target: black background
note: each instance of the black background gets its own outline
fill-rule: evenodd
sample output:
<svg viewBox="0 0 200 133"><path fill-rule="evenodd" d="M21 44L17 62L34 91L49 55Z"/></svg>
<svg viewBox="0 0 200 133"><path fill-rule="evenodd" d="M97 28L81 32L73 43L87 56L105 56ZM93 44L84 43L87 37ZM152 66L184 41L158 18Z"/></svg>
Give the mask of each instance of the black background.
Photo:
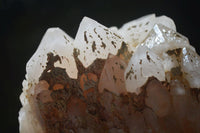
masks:
<svg viewBox="0 0 200 133"><path fill-rule="evenodd" d="M116 26L120 27L124 23L132 20L147 14L154 13L158 15L166 15L170 17L175 21L178 31L189 38L191 44L196 47L196 49L200 54L200 43L199 12L200 5L197 1L173 0L150 0L146 1L142 0L134 0L130 1L124 0L120 1L114 0L100 0L102 1L88 0L77 1L57 0L0 0L0 53L1 57L0 82L0 114L1 116L0 133L13 133L18 132L18 112L21 106L19 99L19 96L22 91L22 82L25 76L25 67L27 62L38 46L47 28L52 27L59 27L74 38L79 25L79 24L83 16L87 16L96 20L106 26Z"/></svg>

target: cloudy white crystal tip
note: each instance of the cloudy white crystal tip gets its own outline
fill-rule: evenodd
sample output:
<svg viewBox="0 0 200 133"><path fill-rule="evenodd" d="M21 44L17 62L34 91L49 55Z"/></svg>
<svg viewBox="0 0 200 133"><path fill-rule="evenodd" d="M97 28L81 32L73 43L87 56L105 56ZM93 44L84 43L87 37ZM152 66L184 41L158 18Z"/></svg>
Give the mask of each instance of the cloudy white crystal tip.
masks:
<svg viewBox="0 0 200 133"><path fill-rule="evenodd" d="M131 93L140 94L142 85L145 85L149 78L152 77L156 78L153 82L159 83L158 84L155 89L149 89L147 93L151 92L150 100L154 98L154 94L161 94L153 92L162 92L160 89L161 84L159 81L167 82L174 78L174 75L183 80L185 85L191 88L200 88L200 57L189 43L188 39L182 35L176 32L176 27L172 19L166 16L156 17L154 13L135 20L134 20L123 25L121 28L113 27L108 28L94 20L87 17L84 17L81 22L75 38L75 40L59 28L49 28L42 39L38 48L31 58L28 62L26 68L26 80L23 81L23 92L20 97L21 102L23 106L19 113L20 131L21 133L32 132L43 133L42 123L38 117L38 111L34 100L35 88L42 74L46 70L48 59L48 55L49 53L60 58L53 64L55 68L60 68L66 72L68 77L74 80L79 80L78 74L79 74L77 66L81 64L85 67L84 70L94 63L95 60L100 59L106 59L105 64L100 75L98 75L101 79L97 79L97 75L88 72L86 75L92 75L95 80L95 83L99 83L99 92L107 90L117 95L121 93L127 94L127 92ZM122 43L126 45L128 50L124 54L130 54L130 58L125 60L119 56L117 54L122 47ZM187 93L180 89L170 92L180 95ZM159 116L167 115L168 111L162 111ZM78 51L77 58L74 57L74 51ZM164 99L169 95L163 95ZM82 63L77 63L77 59ZM150 107L155 102L151 102ZM49 99L44 100L49 102ZM165 92L169 93L166 89ZM160 105L159 108L163 108Z"/></svg>
<svg viewBox="0 0 200 133"><path fill-rule="evenodd" d="M117 52L119 48L120 48L123 41L123 39L116 30L110 29L99 23L98 22L87 17L84 17L80 24L78 31L75 38L74 44L75 48L79 49L80 53L80 54L78 57L85 67L87 67L92 64L94 60L98 58L102 59L106 59L107 58L109 53L116 55Z"/></svg>

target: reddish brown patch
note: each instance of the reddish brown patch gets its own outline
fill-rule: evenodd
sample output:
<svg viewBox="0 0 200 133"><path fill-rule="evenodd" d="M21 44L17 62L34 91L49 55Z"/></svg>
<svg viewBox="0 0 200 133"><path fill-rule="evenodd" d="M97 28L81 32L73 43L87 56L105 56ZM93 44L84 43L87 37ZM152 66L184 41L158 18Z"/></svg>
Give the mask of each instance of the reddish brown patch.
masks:
<svg viewBox="0 0 200 133"><path fill-rule="evenodd" d="M117 133L148 132L153 132L157 133L164 132L168 133L175 132L200 132L198 121L200 118L200 108L198 100L200 97L200 93L196 89L189 91L184 85L184 81L179 84L183 84L182 89L184 89L185 93L180 95L177 90L181 89L166 82L159 82L155 77L150 78L144 86L140 88L141 92L138 96L134 93L129 93L117 95L107 87L109 89L103 89L102 93L99 93L98 83L100 83L103 73L103 69L109 59L107 61L100 59L95 60L94 63L87 68L84 68L77 58L78 53L75 59L79 73L78 74L78 79L70 79L66 73L65 69L54 67L52 62L47 63L48 67L41 76L39 84L35 87L35 93L37 96L37 103L42 117L44 121L44 126L46 129L46 133L68 133L72 132L77 133ZM112 88L115 90L121 84L124 71L126 67L119 62L115 60L109 66L111 68L106 71L105 75L107 74L109 78L102 77L106 80L102 81L103 86L105 83L109 85L111 79L116 85ZM127 61L129 54L126 54L126 48L124 44L124 49L118 50L118 59ZM121 70L122 72L122 76L118 75ZM53 61L58 60L55 56ZM192 99L191 95L197 97ZM120 88L125 90L125 86ZM110 72L114 72L111 76ZM48 70L52 70L49 73Z"/></svg>
<svg viewBox="0 0 200 133"><path fill-rule="evenodd" d="M53 86L53 90L59 90L64 89L64 86L61 84L56 84Z"/></svg>
<svg viewBox="0 0 200 133"><path fill-rule="evenodd" d="M96 75L92 73L85 73L87 74L82 74L80 78L80 88L84 91L88 89L90 89L90 87L94 87L95 86L97 81L98 81L98 79Z"/></svg>
<svg viewBox="0 0 200 133"><path fill-rule="evenodd" d="M87 75L89 80L94 80L92 81L97 82L97 80L98 80L96 75L92 73L88 73Z"/></svg>
<svg viewBox="0 0 200 133"><path fill-rule="evenodd" d="M80 116L81 114L81 116L85 114L86 112L85 113L86 109L86 105L83 100L80 99L76 97L72 97L69 101L68 106L67 104L68 111L68 115Z"/></svg>
<svg viewBox="0 0 200 133"><path fill-rule="evenodd" d="M83 92L83 95L86 99L89 93L92 93L96 90L93 88L89 88L91 89L88 89Z"/></svg>
<svg viewBox="0 0 200 133"><path fill-rule="evenodd" d="M84 74L82 74L80 80L80 87L84 92L84 85L87 80L87 76Z"/></svg>

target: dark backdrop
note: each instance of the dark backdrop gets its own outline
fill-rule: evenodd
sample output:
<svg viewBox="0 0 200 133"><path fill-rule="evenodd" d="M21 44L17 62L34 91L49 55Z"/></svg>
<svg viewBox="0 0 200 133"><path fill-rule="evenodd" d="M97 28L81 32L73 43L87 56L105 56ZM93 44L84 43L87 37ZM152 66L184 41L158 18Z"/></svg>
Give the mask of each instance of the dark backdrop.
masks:
<svg viewBox="0 0 200 133"><path fill-rule="evenodd" d="M120 1L114 0L103 0L99 1L89 0L76 1L58 0L0 0L0 53L1 57L0 90L0 103L1 117L0 132L5 133L13 133L18 132L18 112L21 106L19 100L19 96L22 91L22 85L21 84L25 76L25 67L27 62L38 46L47 28L52 27L59 27L65 31L74 38L80 22L83 16L87 16L92 18L109 27L114 25L119 27L124 23L150 13L155 13L160 16L164 14L170 17L175 21L178 31L188 37L192 45L194 45L199 53L200 43L199 12L200 5L197 1L173 0L146 0L148 1L140 0L134 0L130 1L124 0Z"/></svg>

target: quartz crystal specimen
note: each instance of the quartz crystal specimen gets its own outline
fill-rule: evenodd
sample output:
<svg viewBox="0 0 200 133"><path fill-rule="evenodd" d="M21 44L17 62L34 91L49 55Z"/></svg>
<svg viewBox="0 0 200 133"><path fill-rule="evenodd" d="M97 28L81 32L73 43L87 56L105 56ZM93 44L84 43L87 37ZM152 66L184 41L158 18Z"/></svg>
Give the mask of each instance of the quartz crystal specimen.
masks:
<svg viewBox="0 0 200 133"><path fill-rule="evenodd" d="M26 78L23 82L23 91L20 97L22 107L19 113L19 129L21 133L184 133L200 133L200 127L200 56L196 53L195 48L190 45L188 39L182 35L176 32L176 27L173 20L165 16L156 17L153 13L125 24L119 29L115 27L108 28L85 16L81 22L75 40L58 28L51 28L47 30L38 48L27 64L26 71Z"/></svg>

